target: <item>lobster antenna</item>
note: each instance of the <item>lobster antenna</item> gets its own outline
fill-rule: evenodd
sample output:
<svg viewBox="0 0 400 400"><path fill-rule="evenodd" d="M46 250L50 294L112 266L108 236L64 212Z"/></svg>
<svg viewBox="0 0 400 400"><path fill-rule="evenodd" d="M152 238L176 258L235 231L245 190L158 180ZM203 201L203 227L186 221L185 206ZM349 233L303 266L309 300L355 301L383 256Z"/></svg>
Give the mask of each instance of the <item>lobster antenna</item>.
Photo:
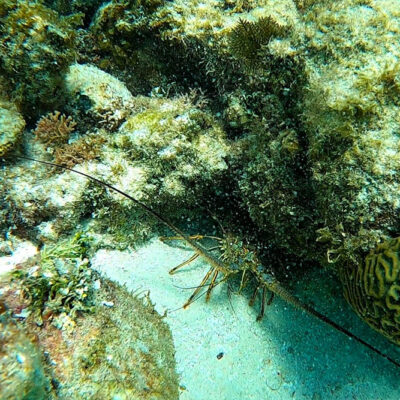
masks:
<svg viewBox="0 0 400 400"><path fill-rule="evenodd" d="M178 235L182 237L193 249L199 252L204 259L212 265L216 266L222 270L226 270L226 267L215 257L207 252L207 250L199 243L192 239L163 216L148 206L124 192L108 183L83 172L62 165L47 161L41 160L26 156L14 155L14 158L27 160L73 172L82 176L114 191L127 198L150 214L169 228ZM269 275L267 278L262 280L268 289L296 308L301 310L311 315L345 335L358 342L396 366L400 368L400 363L393 359L362 339L352 333L334 322L308 305L299 300L285 289L281 285L273 276Z"/></svg>

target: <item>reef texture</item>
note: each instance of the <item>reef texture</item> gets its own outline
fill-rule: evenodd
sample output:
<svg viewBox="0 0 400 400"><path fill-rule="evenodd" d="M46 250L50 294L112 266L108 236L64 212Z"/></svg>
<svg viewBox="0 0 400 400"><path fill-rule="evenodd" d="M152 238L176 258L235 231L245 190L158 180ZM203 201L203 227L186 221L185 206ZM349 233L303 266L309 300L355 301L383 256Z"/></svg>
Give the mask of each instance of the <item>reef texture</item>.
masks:
<svg viewBox="0 0 400 400"><path fill-rule="evenodd" d="M122 82L96 67L91 65L84 65L74 64L70 67L66 77L66 87L76 106L72 108L79 111L83 114L89 114L94 118L111 128L118 126L123 119L130 113L133 106L133 96ZM87 108L83 109L81 105L85 104L85 100L87 104Z"/></svg>
<svg viewBox="0 0 400 400"><path fill-rule="evenodd" d="M344 288L344 293L347 300L360 317L374 329L381 333L395 343L400 345L400 306L398 303L399 299L400 281L400 256L399 252L400 244L400 238L396 238L382 243L366 257L364 264L356 265L341 270L341 277Z"/></svg>
<svg viewBox="0 0 400 400"><path fill-rule="evenodd" d="M56 161L71 167L80 162L99 158L86 164L84 171L115 185L149 205L176 215L179 207L190 208L203 193L215 187L227 167L225 160L228 150L224 132L217 120L199 104L194 104L190 96L181 96L174 99L135 97L115 78L93 66L74 65L67 77L67 86L76 100L84 96L91 105L90 110L76 108L77 112L92 112L105 120L106 126L115 130L115 123L125 121L115 133L103 128L95 128L91 135L83 134L72 138L73 122L59 113L49 114L39 121L33 134L35 140L30 145L39 157L48 157L45 153L53 153ZM154 222L145 217L143 223L138 220L143 211L131 202L114 193L106 194L102 188L70 172L50 176L51 171L33 163L31 173L24 173L13 182L8 180L11 207L10 218L17 220L33 233L38 226L42 239L68 231L73 225L77 226L82 215L90 211L98 216L95 222L103 233L105 228L108 232L116 233L121 246L136 237L140 239ZM36 198L30 209L25 207L27 201ZM43 173L44 182L40 183L37 175Z"/></svg>
<svg viewBox="0 0 400 400"><path fill-rule="evenodd" d="M305 111L304 115L309 143L308 158L311 166L316 205L320 220L319 241L323 242L328 254L325 260L340 265L360 264L364 255L383 239L399 235L399 172L400 167L398 154L400 121L399 117L400 85L399 65L400 13L395 1L326 1L314 3L305 14L307 45L312 56L307 61L308 82L304 100Z"/></svg>
<svg viewBox="0 0 400 400"><path fill-rule="evenodd" d="M62 88L63 84L63 75L66 69L76 56L75 50L77 38L76 29L81 23L81 15L76 14L66 17L62 17L55 11L45 6L41 1L31 2L16 0L5 0L0 6L0 70L10 83L13 96L24 112L25 116L31 118L39 115L50 107L54 107L63 102Z"/></svg>
<svg viewBox="0 0 400 400"><path fill-rule="evenodd" d="M55 248L43 250L39 257L32 258L20 265L11 278L3 277L0 287L4 303L1 313L6 311L19 321L19 329L12 320L4 314L0 316L0 345L2 360L0 393L4 399L84 399L89 398L104 399L161 399L170 400L178 398L178 381L175 369L174 351L171 334L167 326L155 311L148 297L139 298L119 287L99 278L82 259L81 240L76 238ZM29 331L38 347L34 346L25 336L24 331ZM71 260L82 260L72 269Z"/></svg>
<svg viewBox="0 0 400 400"><path fill-rule="evenodd" d="M25 122L22 116L18 111L15 105L11 103L4 99L0 98L0 156L4 156L11 150L15 148L18 144L21 138L23 131L25 127Z"/></svg>
<svg viewBox="0 0 400 400"><path fill-rule="evenodd" d="M49 352L56 366L52 372L60 385L57 394L59 399L84 399L88 397L103 399L118 398L123 400L134 399L178 399L177 376L175 370L174 352L170 331L154 310L149 300L134 298L124 290L106 282L102 295L97 297L96 301L103 304L95 314L88 315L75 327L73 337L64 337L52 329L43 330L39 336L41 345ZM55 340L51 334L55 334Z"/></svg>
<svg viewBox="0 0 400 400"><path fill-rule="evenodd" d="M0 88L10 88L10 101L17 109L2 108L7 118L15 114L15 134L11 140L1 130L0 153L9 153L8 163L0 176L2 195L1 230L44 243L55 241L62 235L81 229L94 236L92 247L127 248L157 232L157 222L135 204L75 174L27 162L14 162L10 151L18 140L26 154L77 168L123 190L173 221L192 229L191 220L217 220L224 231L230 231L260 250L259 258L266 269L285 276L306 266L329 266L339 273L363 265L364 257L382 241L399 236L399 187L400 73L399 69L400 13L396 0L344 0L180 1L137 1L83 2L41 1L24 2L8 0L0 5ZM28 129L21 134L24 120L28 121Z"/></svg>
<svg viewBox="0 0 400 400"><path fill-rule="evenodd" d="M48 399L47 395L48 383L45 377L42 361L42 356L36 344L18 327L13 319L8 315L4 313L4 306L1 302L0 310L0 398L4 400L31 400Z"/></svg>

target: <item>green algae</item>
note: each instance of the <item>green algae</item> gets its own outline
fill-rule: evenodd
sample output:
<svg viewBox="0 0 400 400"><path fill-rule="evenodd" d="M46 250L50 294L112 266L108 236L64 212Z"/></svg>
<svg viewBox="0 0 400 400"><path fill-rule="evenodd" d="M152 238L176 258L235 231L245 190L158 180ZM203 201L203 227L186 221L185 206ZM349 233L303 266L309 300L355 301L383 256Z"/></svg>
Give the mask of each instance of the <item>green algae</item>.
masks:
<svg viewBox="0 0 400 400"><path fill-rule="evenodd" d="M21 287L21 293L29 302L28 309L32 314L34 321L39 325L43 324L43 320L50 321L59 328L71 329L67 325L74 325L74 321L79 313L88 312L93 312L93 284L95 276L89 266L89 262L87 258L88 238L79 232L72 239L63 241L53 246L46 246L41 252L37 265L28 270L18 269L13 272L13 277L18 280Z"/></svg>

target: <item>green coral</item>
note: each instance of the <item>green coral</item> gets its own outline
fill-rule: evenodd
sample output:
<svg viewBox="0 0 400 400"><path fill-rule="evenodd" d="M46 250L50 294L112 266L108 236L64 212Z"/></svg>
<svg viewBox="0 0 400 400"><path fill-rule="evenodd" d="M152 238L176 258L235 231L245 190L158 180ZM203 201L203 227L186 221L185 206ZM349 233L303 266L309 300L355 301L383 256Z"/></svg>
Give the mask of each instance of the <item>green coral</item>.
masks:
<svg viewBox="0 0 400 400"><path fill-rule="evenodd" d="M13 88L13 97L21 106L23 113L31 118L42 114L48 110L53 110L62 100L62 77L65 70L77 55L75 50L77 37L76 29L81 23L81 16L76 14L61 18L58 13L44 6L40 0L31 2L14 0L5 2L0 10L0 72L10 81Z"/></svg>
<svg viewBox="0 0 400 400"><path fill-rule="evenodd" d="M87 258L88 244L88 237L78 232L72 239L63 241L53 246L47 246L41 251L39 264L27 271L18 269L13 272L14 278L20 280L22 293L29 301L29 309L32 313L36 323L41 325L44 321L51 320L58 327L64 327L76 318L77 313L93 311L92 295L93 287L93 272L89 267L89 262Z"/></svg>

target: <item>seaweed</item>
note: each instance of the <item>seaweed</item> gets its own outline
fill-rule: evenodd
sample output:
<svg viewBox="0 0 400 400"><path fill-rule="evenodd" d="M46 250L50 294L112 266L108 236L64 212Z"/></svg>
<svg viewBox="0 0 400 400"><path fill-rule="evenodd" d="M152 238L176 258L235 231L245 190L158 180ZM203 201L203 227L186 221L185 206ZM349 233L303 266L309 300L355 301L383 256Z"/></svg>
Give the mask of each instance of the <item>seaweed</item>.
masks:
<svg viewBox="0 0 400 400"><path fill-rule="evenodd" d="M29 302L28 309L32 314L35 321L39 326L48 320L60 328L67 327L73 325L78 313L93 311L92 293L94 281L93 277L94 273L89 267L87 256L89 238L83 234L78 232L71 240L62 241L55 245L44 248L41 252L38 264L27 271L22 269L16 269L13 273L13 278L21 281L21 293Z"/></svg>

